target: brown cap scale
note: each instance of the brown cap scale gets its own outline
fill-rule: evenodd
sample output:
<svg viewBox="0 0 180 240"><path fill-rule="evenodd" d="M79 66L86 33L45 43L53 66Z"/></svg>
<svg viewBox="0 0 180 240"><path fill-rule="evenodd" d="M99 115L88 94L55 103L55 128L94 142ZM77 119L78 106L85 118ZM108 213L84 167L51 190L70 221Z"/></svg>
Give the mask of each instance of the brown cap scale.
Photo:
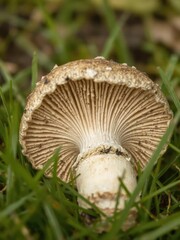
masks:
<svg viewBox="0 0 180 240"><path fill-rule="evenodd" d="M110 215L114 212L119 184L120 176L131 193L136 186L136 171L138 167L144 168L148 162L166 130L172 118L172 114L165 98L157 85L150 80L147 76L134 68L130 67L125 64L119 64L112 61L108 61L101 57L93 59L89 59L74 61L61 66L57 66L47 75L43 77L37 84L35 89L28 98L24 115L23 113L20 129L20 142L22 146L24 155L26 155L34 168L41 169L57 148L60 147L60 154L57 169L57 175L64 181L69 181L71 174L77 176L76 183L79 193L98 206L101 210ZM118 206L119 210L123 209L125 202L128 198L126 192L122 189ZM91 207L81 200L78 200L79 204L85 208ZM51 166L46 172L46 176L51 176ZM133 225L134 219L126 225L129 226ZM133 208L131 215L136 211Z"/></svg>

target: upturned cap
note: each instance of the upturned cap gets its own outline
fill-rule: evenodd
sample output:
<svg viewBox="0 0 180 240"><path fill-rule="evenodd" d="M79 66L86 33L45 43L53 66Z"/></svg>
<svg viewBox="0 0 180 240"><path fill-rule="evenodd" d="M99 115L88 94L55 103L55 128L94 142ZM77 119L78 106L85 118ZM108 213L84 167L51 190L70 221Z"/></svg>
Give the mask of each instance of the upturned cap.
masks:
<svg viewBox="0 0 180 240"><path fill-rule="evenodd" d="M68 181L71 168L76 162L79 154L90 141L94 142L99 141L103 135L112 142L123 147L132 157L134 166L144 168L148 162L166 130L172 118L172 113L166 100L159 88L148 76L133 67L106 60L100 56L94 59L86 59L74 61L55 68L38 82L33 92L29 95L20 126L20 142L23 149L23 153L29 160L35 169L41 169L57 148L61 147L57 171L60 178L65 181ZM51 176L51 167L46 172L46 176ZM165 152L165 146L162 152Z"/></svg>

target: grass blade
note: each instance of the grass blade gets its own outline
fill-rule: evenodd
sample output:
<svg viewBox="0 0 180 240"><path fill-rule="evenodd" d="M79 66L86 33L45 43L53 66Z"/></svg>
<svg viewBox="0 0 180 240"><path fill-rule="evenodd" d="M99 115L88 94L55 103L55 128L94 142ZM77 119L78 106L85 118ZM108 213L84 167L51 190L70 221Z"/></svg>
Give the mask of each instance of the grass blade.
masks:
<svg viewBox="0 0 180 240"><path fill-rule="evenodd" d="M122 18L121 22L119 25L116 19L115 15L110 6L107 0L104 0L102 5L104 14L105 20L109 29L110 33L109 35L112 36L114 35L114 37L116 36L114 43L114 47L116 51L116 53L120 62L124 62L127 63L132 64L132 57L130 53L125 40L121 29L123 24L124 24L124 16L123 19ZM114 28L119 28L119 34L115 31ZM106 51L105 53L107 54ZM108 44L110 44L109 42Z"/></svg>
<svg viewBox="0 0 180 240"><path fill-rule="evenodd" d="M19 208L28 200L33 196L33 193L32 193L28 194L29 195L23 197L17 201L13 203L12 203L5 208L5 209L0 212L0 220L1 220L5 217L6 217L11 214L16 210Z"/></svg>
<svg viewBox="0 0 180 240"><path fill-rule="evenodd" d="M31 90L33 90L35 88L37 79L38 79L38 61L36 52L33 53L32 68L32 77L31 86Z"/></svg>
<svg viewBox="0 0 180 240"><path fill-rule="evenodd" d="M167 233L173 230L177 230L180 225L180 213L178 213L173 215L172 215L165 219L160 220L158 225L160 225L161 226L157 229L153 231L147 232L149 233L144 234L136 239L137 240L153 240L157 239Z"/></svg>
<svg viewBox="0 0 180 240"><path fill-rule="evenodd" d="M180 111L180 100L179 100L171 86L170 81L170 79L172 75L176 64L178 60L179 59L175 56L173 56L170 61L170 63L168 68L166 72L162 72L164 71L160 68L158 68L159 73L163 82L165 86L167 91L168 91L170 96L174 103L178 111Z"/></svg>
<svg viewBox="0 0 180 240"><path fill-rule="evenodd" d="M55 239L60 240L64 240L64 239L60 226L56 217L51 207L46 203L45 205L44 203L44 209L48 220L53 230L54 236L55 234Z"/></svg>
<svg viewBox="0 0 180 240"><path fill-rule="evenodd" d="M148 200L149 199L150 199L155 196L159 195L159 194L164 192L173 187L180 184L180 180L173 182L163 187L162 187L156 191L148 195L147 195L138 202L144 202Z"/></svg>

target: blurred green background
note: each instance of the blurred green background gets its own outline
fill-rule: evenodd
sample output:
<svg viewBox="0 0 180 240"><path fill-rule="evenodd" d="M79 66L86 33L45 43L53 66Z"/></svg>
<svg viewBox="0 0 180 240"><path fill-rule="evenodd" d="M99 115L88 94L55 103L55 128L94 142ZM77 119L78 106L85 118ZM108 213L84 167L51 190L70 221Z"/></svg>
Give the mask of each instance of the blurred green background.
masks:
<svg viewBox="0 0 180 240"><path fill-rule="evenodd" d="M60 65L71 60L83 58L92 58L101 55L119 62L125 62L131 65L135 65L141 70L146 72L151 75L156 77L157 72L156 67L160 65L163 69L168 64L170 56L175 53L180 54L180 0L118 0L47 0L29 1L15 0L0 0L0 57L6 66L10 74L15 74L21 70L31 66L34 51L38 55L39 75L46 73L56 64ZM176 69L177 73L180 73L179 64ZM4 82L1 75L1 83Z"/></svg>

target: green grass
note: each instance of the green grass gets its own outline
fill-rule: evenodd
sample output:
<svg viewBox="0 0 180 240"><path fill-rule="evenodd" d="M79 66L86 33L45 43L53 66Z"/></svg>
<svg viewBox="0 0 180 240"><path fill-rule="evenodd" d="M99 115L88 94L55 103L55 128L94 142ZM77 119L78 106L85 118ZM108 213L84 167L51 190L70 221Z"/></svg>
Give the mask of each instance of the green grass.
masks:
<svg viewBox="0 0 180 240"><path fill-rule="evenodd" d="M23 156L18 141L18 136L19 124L23 109L22 101L16 101L19 91L15 81L16 77L9 76L2 64L5 80L8 85L5 92L3 86L0 89L1 102L0 113L0 136L1 140L0 163L0 184L1 189L0 194L0 239L87 239L132 239L172 239L178 239L179 235L180 220L179 203L179 164L180 154L179 143L177 137L177 127L180 117L180 105L179 100L171 87L170 83L177 61L177 57L172 57L169 62L169 66L166 71L159 69L160 74L170 100L175 108L174 119L166 132L148 165L144 172L139 177L138 184L134 192L127 203L125 210L121 214L117 214L107 220L111 225L108 232L99 234L94 229L100 229L99 216L98 210L94 206L92 211L88 210L84 211L94 216L95 220L93 224L88 227L84 222L81 216L83 211L77 204L76 197L80 197L72 185L59 181L55 176L51 179L43 178L43 174L46 169L55 160L54 156L41 171L37 172L34 171ZM125 232L121 232L121 227L126 218L131 207L135 205L134 201L136 197L142 190L142 197L136 205L139 210L138 222L137 226ZM164 145L172 134L172 138L171 147L166 154L161 159L155 167L154 166ZM37 67L36 54L32 64L32 83L37 73Z"/></svg>
<svg viewBox="0 0 180 240"><path fill-rule="evenodd" d="M55 17L51 16L41 0L37 7L44 19L39 31L53 48L54 55L50 56L37 47L27 36L34 26L32 23L12 13L18 9L18 1L14 1L11 6L9 3L9 16L6 11L0 15L0 22L12 20L17 28L22 29L13 41L32 59L32 63L15 74L9 72L5 61L0 61L0 71L4 82L0 87L0 240L19 240L23 239L32 240L42 239L55 240L67 239L72 240L96 239L105 240L133 239L138 240L176 240L180 239L180 134L179 126L180 120L180 101L177 96L176 91L180 85L179 70L180 63L178 57L167 53L166 49L163 49L152 43L151 48L153 52L151 60L154 66L162 65L157 70L162 85L162 89L167 98L174 113L174 118L153 155L145 171L139 174L138 185L128 201L124 210L121 214L115 213L113 217L105 219L103 227L100 222L100 210L91 204L93 210L82 210L77 203L78 196L88 203L88 201L78 194L73 183L68 184L57 179L55 173L50 180L42 176L52 162L55 170L58 152L50 159L41 171L35 171L22 154L18 138L20 121L25 104L25 96L33 89L40 74L39 71L48 72L56 62L60 64L76 58L89 58L99 55L115 59L120 62L134 63L134 59L118 26L123 26L129 15L125 12L117 22L115 13L106 2L99 11L107 29L108 35L100 52L95 45L83 43L80 39L74 38L74 34L82 27L87 18L91 4L84 5L79 1L68 1L72 4L65 3L63 12ZM137 225L126 232L121 231L121 227L128 215L129 211L134 206L138 208L138 217ZM59 21L69 28L68 37L58 38L57 34ZM6 54L9 38L0 47L1 53ZM77 8L80 13L74 22L71 17L73 10ZM160 153L163 147L169 141L168 151L160 158ZM142 196L138 203L133 202L141 191ZM89 219L83 216L87 213L93 221L89 225ZM106 233L100 231L104 228L108 229ZM31 78L31 85L27 80ZM161 51L155 52L157 48Z"/></svg>

